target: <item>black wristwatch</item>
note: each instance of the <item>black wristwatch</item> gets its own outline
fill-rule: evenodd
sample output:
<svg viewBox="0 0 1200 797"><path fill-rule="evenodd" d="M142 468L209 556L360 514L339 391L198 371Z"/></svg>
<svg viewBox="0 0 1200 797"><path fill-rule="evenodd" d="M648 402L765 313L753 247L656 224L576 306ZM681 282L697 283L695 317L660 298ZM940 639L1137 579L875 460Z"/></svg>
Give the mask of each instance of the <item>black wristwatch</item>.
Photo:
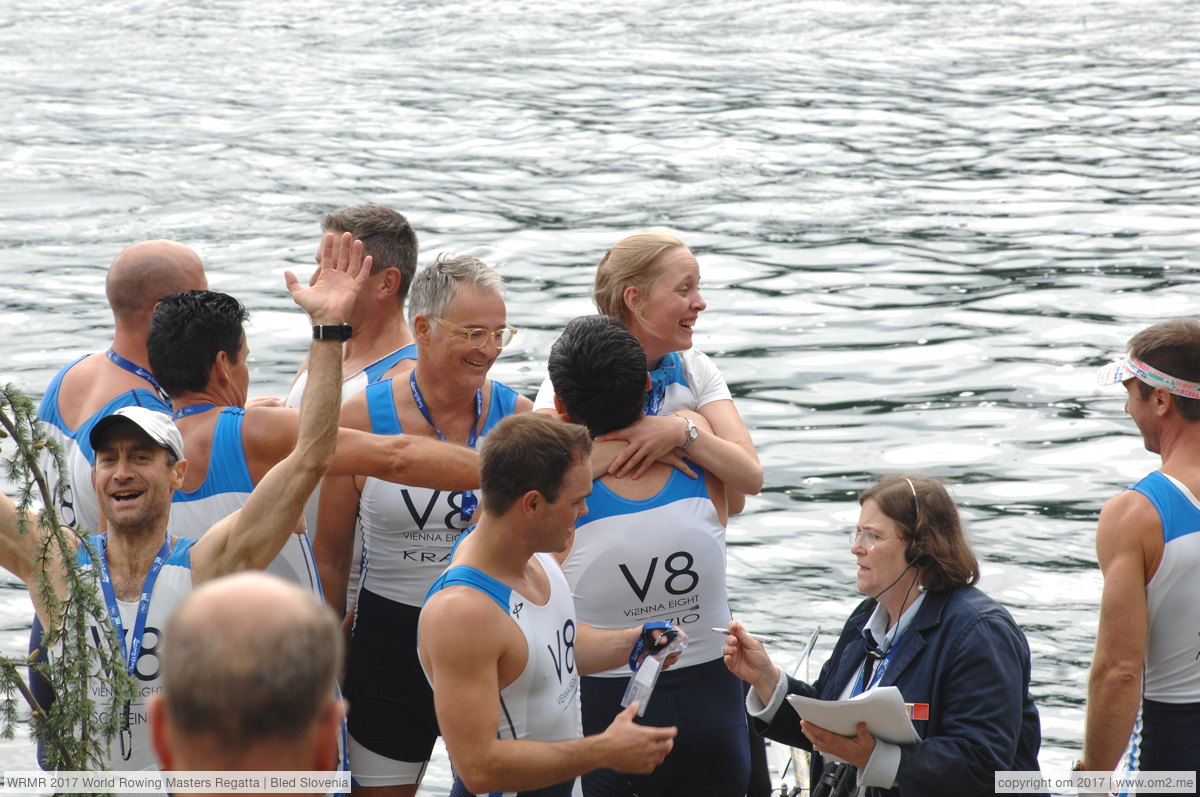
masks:
<svg viewBox="0 0 1200 797"><path fill-rule="evenodd" d="M351 339L352 333L352 327L344 323L339 325L313 325L312 330L314 340L336 340L343 341Z"/></svg>

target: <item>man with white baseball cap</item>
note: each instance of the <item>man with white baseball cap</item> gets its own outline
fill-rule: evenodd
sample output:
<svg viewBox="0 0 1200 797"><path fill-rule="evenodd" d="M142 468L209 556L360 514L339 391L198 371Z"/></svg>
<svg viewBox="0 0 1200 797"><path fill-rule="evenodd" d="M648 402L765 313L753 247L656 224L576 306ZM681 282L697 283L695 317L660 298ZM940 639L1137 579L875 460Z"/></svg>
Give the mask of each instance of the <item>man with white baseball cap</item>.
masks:
<svg viewBox="0 0 1200 797"><path fill-rule="evenodd" d="M370 270L370 258L362 258L361 245L346 235L335 260L332 235L326 235L321 269L312 286L303 286L290 271L285 280L295 302L310 315L314 337L309 356L311 373L300 415L299 434L293 451L269 471L240 510L216 523L198 541L174 536L168 528L172 493L181 487L187 466L181 435L167 415L141 407L124 407L99 419L89 435L96 454L91 481L109 530L78 545L77 562L99 569L98 587L110 614L100 622L111 622L125 653L127 671L135 681L137 698L123 707L114 705L96 681L88 688L96 714L123 710L127 725L112 744L106 762L111 769L134 770L158 768L147 730L146 699L160 690L158 652L166 622L174 607L199 584L234 571L263 567L273 559L299 522L304 504L334 457L340 396L342 340L352 332L343 322ZM63 583L51 570L62 565L35 559L42 533L18 533L19 519L13 502L0 494L0 564L29 585L39 619L48 628L62 620L34 586L44 574L53 585ZM88 633L96 640L109 629L93 627ZM35 517L25 517L29 529L38 529Z"/></svg>
<svg viewBox="0 0 1200 797"><path fill-rule="evenodd" d="M99 441L103 441L107 430L112 426L124 423L130 423L143 431L155 443L164 448L177 460L183 460L183 438L169 415L144 407L133 406L120 408L99 420L90 432L90 442L94 450L97 446Z"/></svg>
<svg viewBox="0 0 1200 797"><path fill-rule="evenodd" d="M1200 771L1200 666L1197 662L1200 624L1200 493L1200 321L1176 320L1153 325L1136 334L1129 342L1128 354L1099 371L1099 384L1122 383L1127 393L1125 408L1137 426L1147 450L1161 456L1162 467L1107 501L1101 512L1097 529L1097 555L1104 579L1098 635L1089 680L1083 758L1077 766L1084 771Z"/></svg>

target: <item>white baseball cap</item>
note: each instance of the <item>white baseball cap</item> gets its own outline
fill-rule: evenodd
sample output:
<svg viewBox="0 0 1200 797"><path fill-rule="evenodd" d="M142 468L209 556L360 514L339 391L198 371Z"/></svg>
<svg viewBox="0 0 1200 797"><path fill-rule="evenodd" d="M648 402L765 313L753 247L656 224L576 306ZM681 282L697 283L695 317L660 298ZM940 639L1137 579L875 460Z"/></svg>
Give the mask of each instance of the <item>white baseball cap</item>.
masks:
<svg viewBox="0 0 1200 797"><path fill-rule="evenodd" d="M168 450L178 461L183 459L184 444L181 434L169 415L140 406L127 406L118 409L98 421L93 427L89 435L89 440L94 450L103 432L115 423L122 421L132 422L144 432L156 443Z"/></svg>

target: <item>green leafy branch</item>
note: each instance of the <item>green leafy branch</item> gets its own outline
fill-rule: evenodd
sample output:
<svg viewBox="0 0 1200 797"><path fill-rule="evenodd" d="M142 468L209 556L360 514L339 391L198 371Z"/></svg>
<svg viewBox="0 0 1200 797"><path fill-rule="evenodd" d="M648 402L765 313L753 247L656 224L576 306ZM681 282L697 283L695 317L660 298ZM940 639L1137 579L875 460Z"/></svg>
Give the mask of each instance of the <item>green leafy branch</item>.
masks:
<svg viewBox="0 0 1200 797"><path fill-rule="evenodd" d="M12 738L20 718L18 698L28 706L35 736L44 743L44 768L62 770L106 769L111 741L121 729L124 705L134 697L134 683L125 670L123 646L111 624L97 585L96 567L77 565L76 547L86 545L96 559L93 543L59 521L58 508L66 499L67 481L57 475L67 472L60 445L44 429L29 398L11 384L0 388L0 437L15 444L15 451L0 458L0 470L17 491L18 534L37 534L33 584L29 585L35 605L41 607L48 624L42 639L42 649L52 652L49 659L36 653L27 658L0 657L0 688L3 692L0 714L3 736ZM46 679L56 698L48 709L37 701L21 673L26 666ZM94 641L91 627L107 630ZM91 696L93 688L106 699L97 703Z"/></svg>

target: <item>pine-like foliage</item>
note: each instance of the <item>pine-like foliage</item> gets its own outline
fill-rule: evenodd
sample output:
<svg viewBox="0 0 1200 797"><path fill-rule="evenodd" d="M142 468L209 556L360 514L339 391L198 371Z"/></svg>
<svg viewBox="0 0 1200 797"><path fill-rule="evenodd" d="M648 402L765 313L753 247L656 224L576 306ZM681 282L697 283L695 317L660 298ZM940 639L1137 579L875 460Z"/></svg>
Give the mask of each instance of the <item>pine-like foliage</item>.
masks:
<svg viewBox="0 0 1200 797"><path fill-rule="evenodd" d="M90 545L88 538L60 524L57 509L64 499L65 479L50 483L47 471L66 472L61 447L44 430L31 400L10 384L0 388L0 444L0 468L17 491L18 533L37 535L39 539L33 572L37 574L30 588L36 604L45 607L48 624L43 637L43 648L52 652L48 660L43 656L12 658L0 657L0 675L3 691L3 734L10 739L23 714L19 701L27 704L34 735L43 742L44 767L49 770L106 770L109 746L121 731L123 708L134 695L134 685L125 668L123 648L112 626L97 583L96 567L76 565L76 545ZM56 697L48 711L36 701L24 677L25 668L38 671L50 684ZM91 625L109 630L96 644L90 629ZM93 688L103 699L92 701Z"/></svg>

